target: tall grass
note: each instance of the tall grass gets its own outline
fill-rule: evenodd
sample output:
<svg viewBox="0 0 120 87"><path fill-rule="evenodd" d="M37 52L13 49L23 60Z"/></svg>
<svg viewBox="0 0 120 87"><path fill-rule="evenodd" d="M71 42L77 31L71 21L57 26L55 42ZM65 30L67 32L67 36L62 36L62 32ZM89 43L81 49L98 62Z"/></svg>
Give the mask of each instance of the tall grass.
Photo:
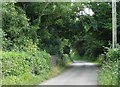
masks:
<svg viewBox="0 0 120 87"><path fill-rule="evenodd" d="M98 78L98 84L101 85L119 85L119 68L120 54L120 47L113 49L108 49L108 52L106 53L104 61L102 62L102 66L100 68Z"/></svg>

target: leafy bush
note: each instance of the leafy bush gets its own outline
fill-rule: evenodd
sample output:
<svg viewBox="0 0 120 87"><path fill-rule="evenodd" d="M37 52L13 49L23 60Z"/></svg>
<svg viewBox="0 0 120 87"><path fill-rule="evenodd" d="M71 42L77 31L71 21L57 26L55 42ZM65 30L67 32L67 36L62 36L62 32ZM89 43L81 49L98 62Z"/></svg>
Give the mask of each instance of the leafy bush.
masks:
<svg viewBox="0 0 120 87"><path fill-rule="evenodd" d="M118 48L112 49L108 49L108 53L106 53L107 60L110 59L108 60L113 60L120 59L120 45Z"/></svg>
<svg viewBox="0 0 120 87"><path fill-rule="evenodd" d="M50 55L43 51L21 52L13 52L15 51L8 52L2 51L4 52L0 52L1 55L2 53L2 59L1 57L2 65L2 72L3 76L2 81L2 85L35 85L42 82L43 81L56 75L62 71L63 70L59 69L64 67L55 67L57 68L57 72L56 69L54 72L50 67Z"/></svg>
<svg viewBox="0 0 120 87"><path fill-rule="evenodd" d="M50 55L45 52L41 51L36 52L38 51L34 52L31 53L30 51L29 53L23 52L2 52L2 60L1 58L2 62L2 72L4 77L9 76L18 76L24 73L29 72L30 72L36 75L43 74L41 73L48 72L50 69Z"/></svg>
<svg viewBox="0 0 120 87"><path fill-rule="evenodd" d="M119 77L118 79L119 74L118 76L119 73L118 71L119 69L120 52L120 46L117 48L113 49L109 48L107 53L106 54L105 60L104 60L101 68L99 74L99 80L98 81L100 85L118 85Z"/></svg>
<svg viewBox="0 0 120 87"><path fill-rule="evenodd" d="M3 12L2 17L2 21L3 37L3 50L12 50L13 48L18 49L19 49L20 46L24 44L24 40L25 42L29 36L30 29L29 26L28 20L26 15L24 11L25 10L20 9L22 8L16 7L14 3L3 3L2 6L2 14Z"/></svg>

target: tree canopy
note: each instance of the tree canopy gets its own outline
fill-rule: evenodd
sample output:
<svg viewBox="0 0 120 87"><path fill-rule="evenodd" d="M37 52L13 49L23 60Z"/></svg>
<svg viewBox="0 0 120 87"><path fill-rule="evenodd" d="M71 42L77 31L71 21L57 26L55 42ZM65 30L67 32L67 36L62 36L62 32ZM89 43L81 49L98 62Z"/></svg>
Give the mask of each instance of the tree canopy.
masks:
<svg viewBox="0 0 120 87"><path fill-rule="evenodd" d="M19 2L15 3L3 3L3 7L2 11L3 21L2 19L3 25L3 50L13 50L17 49L18 50L22 50L27 51L25 50L30 48L28 47L37 47L37 49L45 50L49 53L52 54L63 53L62 51L65 45L71 46L73 48L81 55L97 56L103 52L103 46L109 46L108 43L111 43L112 37L112 7L110 2L103 2L89 3L77 2L79 3L71 2L64 3L62 2L32 2ZM120 22L119 18L120 16L119 12L117 12L117 18L118 28L117 26L118 32L118 37L120 36ZM118 1L117 3L117 11L120 11L119 10L120 3ZM120 43L120 39L118 38L118 43Z"/></svg>

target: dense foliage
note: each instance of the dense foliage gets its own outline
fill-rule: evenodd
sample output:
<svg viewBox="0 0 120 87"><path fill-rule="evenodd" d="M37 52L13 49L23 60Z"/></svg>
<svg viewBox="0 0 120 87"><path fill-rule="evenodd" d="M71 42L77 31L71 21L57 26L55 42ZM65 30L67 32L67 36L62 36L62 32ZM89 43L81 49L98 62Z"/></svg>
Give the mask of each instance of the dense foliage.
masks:
<svg viewBox="0 0 120 87"><path fill-rule="evenodd" d="M38 74L42 73L47 72L50 70L50 55L49 55L46 53L41 51L41 52L28 53L24 52L2 52L2 58L3 56L2 63L3 63L2 67L3 67L2 71L4 76L9 76L13 75L17 76L27 72L32 72L30 73Z"/></svg>
<svg viewBox="0 0 120 87"><path fill-rule="evenodd" d="M113 49L109 48L107 53L106 53L105 57L102 57L105 59L102 64L102 66L99 73L99 77L98 81L100 85L119 85L119 67L120 53L120 46L117 48Z"/></svg>
<svg viewBox="0 0 120 87"><path fill-rule="evenodd" d="M12 76L18 76L18 77L25 73L30 73L34 75L41 75L50 71L50 55L45 52L41 51L36 51L38 52L27 52L29 53L25 52L2 52L2 69L3 79L4 79L9 76L11 76L12 79Z"/></svg>
<svg viewBox="0 0 120 87"><path fill-rule="evenodd" d="M112 37L112 16L111 11L112 13L112 9L111 3L80 3L82 2L76 3L59 3L47 2L33 3L27 2L29 3L24 2L20 2L16 3L3 3L3 10L2 8L3 14L2 13L3 21L3 36L4 34L3 41L3 50L25 50L24 47L28 46L29 41L38 47L36 48L44 50L52 55L59 54L63 53L63 49L65 45L72 47L82 56L86 55L91 57L95 57L102 53L103 53L104 49L103 46L109 46L109 43L111 43ZM117 13L118 33L118 38L120 34L119 15L120 17L119 12ZM117 11L120 11L119 10L119 1L117 4ZM85 9L89 9L87 10L85 14ZM118 39L118 44L119 42L119 37ZM92 10L92 14L90 13Z"/></svg>
<svg viewBox="0 0 120 87"><path fill-rule="evenodd" d="M110 46L112 39L112 6L110 2L93 3L89 3L77 2L78 3L70 2L66 3L60 2L25 2L11 2L13 3L7 2L9 3L2 3L2 29L0 33L1 36L2 34L2 50L3 50L2 54L3 70L3 74L5 78L11 76L18 76L24 74L26 74L26 72L30 72L29 76L28 77L32 74L33 75L41 75L41 73L44 73L49 71L50 69L49 65L50 59L50 55L57 55L58 57L57 62L58 64L63 66L66 61L65 61L68 57L71 61L73 57L76 56L78 60L79 55L80 56L86 56L91 59L92 57L92 60L96 60L97 57L105 51L103 46L107 47ZM120 2L117 2L117 19L118 43L120 43L120 38L119 40L120 34ZM116 51L115 51L116 56L114 55L114 50L108 52L106 61L112 61L108 59L110 58L114 58L114 57L118 58L120 57L115 57L117 56Z"/></svg>

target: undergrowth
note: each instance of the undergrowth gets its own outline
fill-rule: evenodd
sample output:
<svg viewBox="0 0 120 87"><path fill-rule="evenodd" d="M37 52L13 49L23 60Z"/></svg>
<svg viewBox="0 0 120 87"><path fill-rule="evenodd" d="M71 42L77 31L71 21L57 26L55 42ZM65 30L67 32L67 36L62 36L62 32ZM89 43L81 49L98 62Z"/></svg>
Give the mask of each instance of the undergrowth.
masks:
<svg viewBox="0 0 120 87"><path fill-rule="evenodd" d="M119 81L120 83L119 78L119 68L120 54L120 47L114 49L110 48L109 48L107 53L105 55L104 61L102 61L102 64L99 71L98 78L98 84L101 85L119 85Z"/></svg>

